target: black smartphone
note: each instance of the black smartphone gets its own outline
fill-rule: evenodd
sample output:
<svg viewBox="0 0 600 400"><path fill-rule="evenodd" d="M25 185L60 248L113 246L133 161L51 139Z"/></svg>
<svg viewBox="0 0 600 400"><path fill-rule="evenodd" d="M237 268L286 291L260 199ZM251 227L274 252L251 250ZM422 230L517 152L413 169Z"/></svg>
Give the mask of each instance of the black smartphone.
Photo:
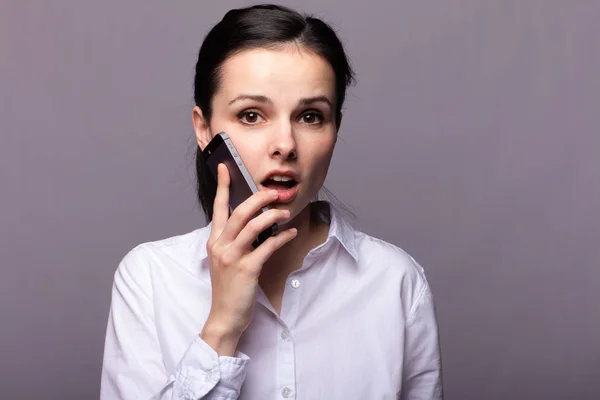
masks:
<svg viewBox="0 0 600 400"><path fill-rule="evenodd" d="M258 190L251 176L240 157L227 133L221 132L216 135L207 145L203 151L204 158L206 167L209 169L214 180L217 181L217 167L219 163L225 164L228 170L230 177L229 204L231 212ZM270 237L278 232L279 228L277 224L273 225L261 232L253 243L253 247L257 247ZM268 207L262 207L258 213L252 216L253 218L268 210Z"/></svg>

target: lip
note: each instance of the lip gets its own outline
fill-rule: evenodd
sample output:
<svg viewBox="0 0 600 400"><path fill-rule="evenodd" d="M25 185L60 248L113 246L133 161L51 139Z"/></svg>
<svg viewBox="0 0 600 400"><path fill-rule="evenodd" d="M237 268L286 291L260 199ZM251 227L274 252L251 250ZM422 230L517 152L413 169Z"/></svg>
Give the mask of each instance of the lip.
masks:
<svg viewBox="0 0 600 400"><path fill-rule="evenodd" d="M293 201L297 195L300 183L300 179L298 174L293 171L289 170L272 170L262 179L259 185L259 190L270 190L269 188L262 185L262 183L269 178L274 175L286 176L292 178L296 182L295 186L289 189L283 189L279 190L279 198L274 202L283 203L289 203Z"/></svg>
<svg viewBox="0 0 600 400"><path fill-rule="evenodd" d="M299 186L298 182L295 186L289 189L278 189L278 195L279 193L278 199L274 201L277 203L289 203L293 201L297 195L298 194ZM272 190L260 184L259 189L260 190Z"/></svg>

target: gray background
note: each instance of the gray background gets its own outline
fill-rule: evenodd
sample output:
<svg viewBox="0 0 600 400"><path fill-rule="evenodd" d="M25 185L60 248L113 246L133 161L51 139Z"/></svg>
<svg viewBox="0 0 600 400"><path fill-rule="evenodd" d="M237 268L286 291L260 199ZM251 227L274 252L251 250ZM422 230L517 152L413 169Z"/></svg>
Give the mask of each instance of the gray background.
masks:
<svg viewBox="0 0 600 400"><path fill-rule="evenodd" d="M342 130L326 186L358 215L357 227L409 251L426 269L437 303L442 344L446 399L600 399L600 136L600 3L596 1L343 1L297 0L284 3L322 16L337 28L351 55L359 83L350 91ZM202 37L228 9L245 3L232 1L108 1L1 1L0 6L0 266L0 398L84 399L98 397L101 360L113 273L120 259L136 244L193 230L205 224L194 198L191 114L193 69Z"/></svg>

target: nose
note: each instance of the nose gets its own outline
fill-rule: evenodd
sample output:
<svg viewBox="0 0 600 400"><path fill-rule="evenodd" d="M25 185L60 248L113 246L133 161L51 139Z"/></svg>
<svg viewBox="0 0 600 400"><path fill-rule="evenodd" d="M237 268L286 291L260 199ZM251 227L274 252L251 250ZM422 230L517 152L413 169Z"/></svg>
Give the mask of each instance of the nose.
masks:
<svg viewBox="0 0 600 400"><path fill-rule="evenodd" d="M283 161L288 161L295 160L297 156L297 147L295 135L292 125L288 122L280 125L276 128L276 132L273 132L273 138L271 142L270 154L273 158L277 158Z"/></svg>

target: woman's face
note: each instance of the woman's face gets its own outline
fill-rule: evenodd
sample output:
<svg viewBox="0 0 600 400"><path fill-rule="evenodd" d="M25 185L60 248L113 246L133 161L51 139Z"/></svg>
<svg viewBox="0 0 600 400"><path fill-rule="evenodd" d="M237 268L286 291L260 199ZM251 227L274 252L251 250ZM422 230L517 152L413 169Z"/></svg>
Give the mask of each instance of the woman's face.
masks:
<svg viewBox="0 0 600 400"><path fill-rule="evenodd" d="M223 64L219 87L213 98L210 126L201 123L200 110L195 108L194 124L199 145L202 149L214 135L224 131L228 134L259 189L277 188L280 192L279 200L271 206L290 210L292 218L299 214L316 195L324 182L332 156L337 134L335 110L335 75L329 63L321 57L299 46L291 45L276 49L257 49L247 50L230 57ZM290 177L294 181L285 183Z"/></svg>

